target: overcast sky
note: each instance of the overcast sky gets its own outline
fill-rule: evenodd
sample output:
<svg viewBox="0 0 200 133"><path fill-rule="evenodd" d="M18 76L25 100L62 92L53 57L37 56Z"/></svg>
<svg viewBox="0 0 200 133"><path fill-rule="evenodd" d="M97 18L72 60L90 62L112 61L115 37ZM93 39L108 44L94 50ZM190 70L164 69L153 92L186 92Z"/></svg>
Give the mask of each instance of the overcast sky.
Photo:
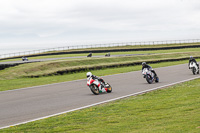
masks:
<svg viewBox="0 0 200 133"><path fill-rule="evenodd" d="M161 40L184 39L199 39L200 31L200 0L0 0L0 47L10 44L6 46L16 45L14 46L25 44L30 46L34 43L43 43L48 47L54 47L56 43L57 45L66 43L75 42L89 43L93 42L97 43L106 42L115 42L142 41Z"/></svg>

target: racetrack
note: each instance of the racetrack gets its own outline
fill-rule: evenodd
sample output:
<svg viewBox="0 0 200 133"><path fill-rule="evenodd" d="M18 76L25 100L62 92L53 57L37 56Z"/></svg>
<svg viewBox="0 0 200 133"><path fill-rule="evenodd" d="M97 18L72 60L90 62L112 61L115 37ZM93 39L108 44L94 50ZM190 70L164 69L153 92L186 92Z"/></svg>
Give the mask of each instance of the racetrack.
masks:
<svg viewBox="0 0 200 133"><path fill-rule="evenodd" d="M160 87L185 80L200 77L199 75L193 75L191 71L188 68L187 64L184 64L167 67L157 68L155 69L160 79L160 83L148 84L141 74L141 71L138 71L126 73L107 76L103 77L105 81L111 84L113 88L113 92L109 94L93 95L89 89L86 84L86 79L68 82L54 84L42 86L21 89L10 91L0 92L0 128L11 125L24 122L62 112L101 102L120 97Z"/></svg>
<svg viewBox="0 0 200 133"><path fill-rule="evenodd" d="M80 56L66 57L52 58L37 59L32 59L28 61L16 60L18 61L10 61L0 62L0 65L7 64L20 64L29 63L38 62L49 61L58 60L67 59L71 59L86 58L91 58L95 57L96 58L101 58L106 56L102 55L98 55L96 56L89 57L85 56ZM131 56L146 55L152 55L149 53L145 54L126 54L112 55L109 57L120 57Z"/></svg>

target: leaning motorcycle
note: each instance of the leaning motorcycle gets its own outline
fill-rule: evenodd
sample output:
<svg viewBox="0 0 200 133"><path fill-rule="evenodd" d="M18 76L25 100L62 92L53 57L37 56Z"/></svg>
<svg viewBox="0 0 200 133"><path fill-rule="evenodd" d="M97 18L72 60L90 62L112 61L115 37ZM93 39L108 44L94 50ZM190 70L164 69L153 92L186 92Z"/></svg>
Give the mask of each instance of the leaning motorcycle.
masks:
<svg viewBox="0 0 200 133"><path fill-rule="evenodd" d="M189 65L189 67L194 75L197 74L199 74L199 69L196 63L195 62L191 62Z"/></svg>
<svg viewBox="0 0 200 133"><path fill-rule="evenodd" d="M100 90L99 91L99 86L102 85L102 88L103 86L107 93L108 93L112 92L112 88L110 84L106 83L102 83L104 82L97 80L99 79L93 79L92 77L88 77L90 78L87 78L87 87L88 85L93 94L98 95L103 92ZM103 80L102 78L101 80Z"/></svg>
<svg viewBox="0 0 200 133"><path fill-rule="evenodd" d="M147 79L145 80L150 84L154 82L155 80L156 83L159 82L159 78L155 76L155 74L151 72L151 71L146 68L144 68L142 72L143 77Z"/></svg>

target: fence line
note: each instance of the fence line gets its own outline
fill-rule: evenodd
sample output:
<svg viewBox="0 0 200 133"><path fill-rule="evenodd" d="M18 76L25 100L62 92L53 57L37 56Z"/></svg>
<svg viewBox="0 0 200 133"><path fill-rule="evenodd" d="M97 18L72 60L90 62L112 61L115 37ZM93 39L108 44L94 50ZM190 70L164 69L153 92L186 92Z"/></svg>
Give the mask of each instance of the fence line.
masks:
<svg viewBox="0 0 200 133"><path fill-rule="evenodd" d="M82 45L69 46L59 47L53 48L43 49L28 51L14 53L4 54L0 55L0 58L6 58L18 56L26 56L34 54L38 54L46 52L60 51L69 50L77 49L92 48L110 47L119 46L125 46L132 45L130 46L139 45L150 45L167 44L179 44L192 43L196 43L200 42L200 39L188 39L186 40L173 40L157 41L152 41L136 42L129 42L115 43L99 44Z"/></svg>

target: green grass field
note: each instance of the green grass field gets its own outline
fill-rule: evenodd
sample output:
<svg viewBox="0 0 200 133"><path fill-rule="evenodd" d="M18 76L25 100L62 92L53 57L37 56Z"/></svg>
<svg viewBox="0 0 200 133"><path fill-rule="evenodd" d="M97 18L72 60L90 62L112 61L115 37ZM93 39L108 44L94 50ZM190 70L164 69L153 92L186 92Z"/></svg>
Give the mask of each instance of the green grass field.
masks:
<svg viewBox="0 0 200 133"><path fill-rule="evenodd" d="M1 132L15 133L24 132L31 132L52 133L56 132L85 133L98 133L102 132L109 133L164 133L200 133L200 96L199 98L200 90L200 78L195 80L191 81L180 84L167 88L151 92L144 94L123 99L108 103L73 112L29 123L1 130Z"/></svg>
<svg viewBox="0 0 200 133"><path fill-rule="evenodd" d="M125 132L130 133L138 132L145 133L167 133L200 133L200 96L199 98L200 90L200 79L172 86L168 88L147 93L142 95L134 96L127 98L81 110L33 122L0 130L0 132L18 133L33 132L49 133L60 132L91 132L121 133ZM10 90L47 84L63 82L81 79L85 79L87 70L78 72L61 75L55 75L54 72L77 67L86 67L98 65L109 65L115 63L124 63L165 59L183 58L191 56L200 57L200 48L189 48L187 49L168 50L148 51L126 52L115 52L110 54L144 54L151 53L152 55L133 56L129 57L105 58L73 59L60 60L26 64L13 67L0 71L0 91ZM135 66L108 68L104 68L100 70L88 70L89 71L98 76L102 76L123 73L134 71L141 70L141 65ZM182 61L166 62L163 63L149 64L154 68L162 67L181 64L188 63L187 59ZM88 54L72 54L70 55L45 56L29 58L31 59L48 58L53 58L69 56L85 56ZM139 47L156 47L171 46L173 45L167 45L151 46L136 46ZM42 75L41 77L35 78L27 78L31 75ZM132 46L127 46L125 47L113 47L116 48L137 48ZM98 53L94 55L103 55L106 53ZM175 45L179 46L183 44L176 44ZM189 46L194 44L185 44Z"/></svg>

